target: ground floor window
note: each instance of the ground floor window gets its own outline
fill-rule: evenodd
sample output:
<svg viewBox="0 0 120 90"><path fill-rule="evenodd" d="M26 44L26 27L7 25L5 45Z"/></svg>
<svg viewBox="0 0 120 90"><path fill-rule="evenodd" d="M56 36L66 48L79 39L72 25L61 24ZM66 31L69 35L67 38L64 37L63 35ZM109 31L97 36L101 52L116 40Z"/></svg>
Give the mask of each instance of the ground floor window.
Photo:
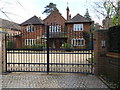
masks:
<svg viewBox="0 0 120 90"><path fill-rule="evenodd" d="M25 39L25 45L27 46L31 46L35 44L36 42L36 40L34 39Z"/></svg>
<svg viewBox="0 0 120 90"><path fill-rule="evenodd" d="M72 39L72 42L73 46L84 46L85 45L85 41L84 38L79 38L81 39Z"/></svg>

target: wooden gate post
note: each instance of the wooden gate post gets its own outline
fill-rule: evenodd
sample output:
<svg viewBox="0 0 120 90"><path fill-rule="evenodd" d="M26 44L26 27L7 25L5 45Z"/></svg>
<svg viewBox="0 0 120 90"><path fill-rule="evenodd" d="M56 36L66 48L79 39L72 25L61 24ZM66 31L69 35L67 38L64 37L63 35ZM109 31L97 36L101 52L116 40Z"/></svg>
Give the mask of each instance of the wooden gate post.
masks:
<svg viewBox="0 0 120 90"><path fill-rule="evenodd" d="M1 73L6 72L6 50L5 47L6 49L5 44L5 32L1 31L0 32L0 74L3 74Z"/></svg>

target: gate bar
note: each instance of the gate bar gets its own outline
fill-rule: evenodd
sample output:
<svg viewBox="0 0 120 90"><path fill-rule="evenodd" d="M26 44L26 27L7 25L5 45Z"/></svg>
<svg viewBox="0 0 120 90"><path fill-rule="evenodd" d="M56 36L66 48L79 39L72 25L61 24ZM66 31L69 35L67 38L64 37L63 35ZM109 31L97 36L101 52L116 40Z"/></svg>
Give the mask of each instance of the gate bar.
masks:
<svg viewBox="0 0 120 90"><path fill-rule="evenodd" d="M47 26L47 73L49 73L49 26Z"/></svg>

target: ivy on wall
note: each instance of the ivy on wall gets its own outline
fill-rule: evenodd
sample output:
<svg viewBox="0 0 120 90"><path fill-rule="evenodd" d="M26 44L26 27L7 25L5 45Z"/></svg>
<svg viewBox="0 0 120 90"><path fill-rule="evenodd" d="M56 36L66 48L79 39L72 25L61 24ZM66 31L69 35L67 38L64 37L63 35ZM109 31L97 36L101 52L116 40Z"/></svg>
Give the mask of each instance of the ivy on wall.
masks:
<svg viewBox="0 0 120 90"><path fill-rule="evenodd" d="M89 33L84 31L83 34L83 36L85 40L86 49L90 49L90 34Z"/></svg>

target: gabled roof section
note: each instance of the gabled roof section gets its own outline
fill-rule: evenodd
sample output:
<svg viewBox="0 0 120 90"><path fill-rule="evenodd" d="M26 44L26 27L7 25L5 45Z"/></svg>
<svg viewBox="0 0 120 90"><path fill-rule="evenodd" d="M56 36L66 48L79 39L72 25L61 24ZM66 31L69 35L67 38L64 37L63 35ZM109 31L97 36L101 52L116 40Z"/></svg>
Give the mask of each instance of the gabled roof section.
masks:
<svg viewBox="0 0 120 90"><path fill-rule="evenodd" d="M71 19L66 22L67 23L73 23L86 22L93 22L89 20L88 20L79 14L78 14Z"/></svg>
<svg viewBox="0 0 120 90"><path fill-rule="evenodd" d="M66 20L61 14L58 10L53 10L55 11L52 11L50 15L46 17L43 21L46 23L47 19L49 22L49 19L51 23L55 21L56 20L57 22L59 18L60 20L65 22ZM57 16L56 17L56 15L57 15ZM54 21L54 19L55 19L55 20Z"/></svg>
<svg viewBox="0 0 120 90"><path fill-rule="evenodd" d="M21 24L21 25L25 26L23 25L29 25L30 24L37 25L35 24L40 25L45 23L39 18L36 16L34 16L32 17L26 21Z"/></svg>
<svg viewBox="0 0 120 90"><path fill-rule="evenodd" d="M0 26L0 28L4 28L14 30L19 30L17 31L21 30L20 25L17 23L3 19L0 18L0 23L1 21Z"/></svg>

